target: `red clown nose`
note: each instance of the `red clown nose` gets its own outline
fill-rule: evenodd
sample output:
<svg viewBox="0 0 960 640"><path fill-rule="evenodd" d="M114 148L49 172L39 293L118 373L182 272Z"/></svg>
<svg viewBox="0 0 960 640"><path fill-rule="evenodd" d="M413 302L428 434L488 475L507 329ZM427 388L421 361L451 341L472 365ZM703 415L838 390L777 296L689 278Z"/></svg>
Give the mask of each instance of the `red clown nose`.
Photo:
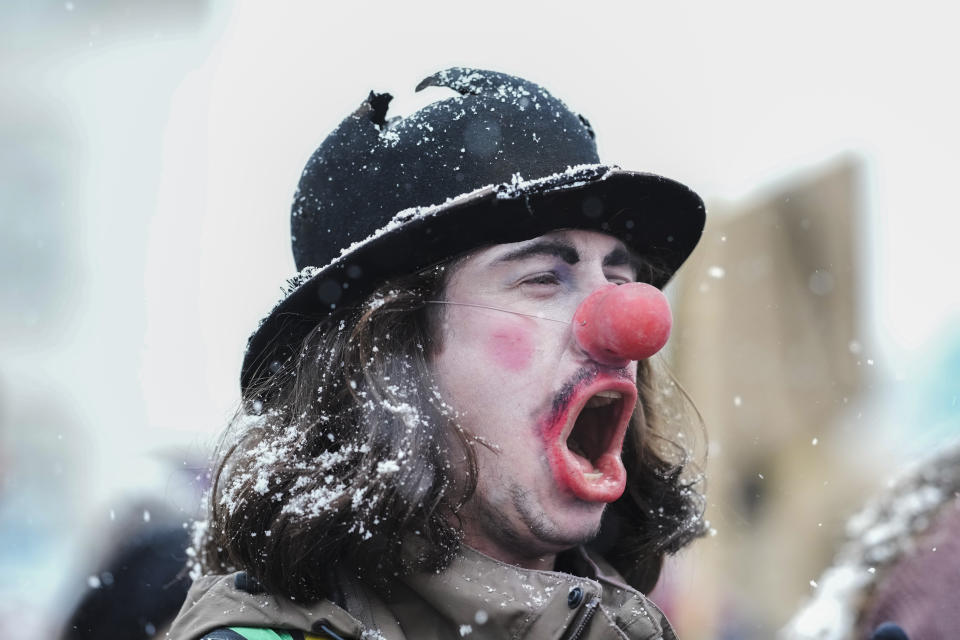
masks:
<svg viewBox="0 0 960 640"><path fill-rule="evenodd" d="M573 316L573 333L578 343L594 361L609 366L626 366L629 362L649 358L664 346L670 334L672 317L668 301L660 290L646 283L630 283L621 285L609 285L599 288L583 300Z"/></svg>

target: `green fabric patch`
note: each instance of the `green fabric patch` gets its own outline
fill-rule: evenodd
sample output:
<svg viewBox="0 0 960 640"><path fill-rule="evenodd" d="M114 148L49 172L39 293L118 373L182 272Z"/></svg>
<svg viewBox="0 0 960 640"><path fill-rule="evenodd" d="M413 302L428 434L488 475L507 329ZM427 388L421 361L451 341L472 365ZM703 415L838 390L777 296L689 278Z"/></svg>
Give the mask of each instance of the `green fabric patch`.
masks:
<svg viewBox="0 0 960 640"><path fill-rule="evenodd" d="M231 630L239 634L248 640L293 640L292 636L289 632L282 630L277 631L272 629L245 627L230 627Z"/></svg>

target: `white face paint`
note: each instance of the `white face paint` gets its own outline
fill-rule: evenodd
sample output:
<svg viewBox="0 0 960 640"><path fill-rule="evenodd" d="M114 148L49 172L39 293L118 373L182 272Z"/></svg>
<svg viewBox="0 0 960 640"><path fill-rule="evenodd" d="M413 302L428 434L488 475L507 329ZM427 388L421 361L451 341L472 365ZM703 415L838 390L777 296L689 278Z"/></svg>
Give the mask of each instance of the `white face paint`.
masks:
<svg viewBox="0 0 960 640"><path fill-rule="evenodd" d="M597 532L605 505L623 494L626 476L620 457L623 438L637 399L635 361L618 368L596 362L576 341L569 324L546 321L536 317L570 319L581 302L599 287L633 281L636 273L629 253L620 241L599 232L565 230L553 232L525 242L499 245L478 251L457 264L448 281L445 300L458 304L445 305L441 350L433 360L434 373L446 401L458 412L460 424L494 450L478 445L479 479L477 492L461 512L467 544L498 559L523 566L550 568L555 553L591 539ZM516 311L508 313L483 306Z"/></svg>

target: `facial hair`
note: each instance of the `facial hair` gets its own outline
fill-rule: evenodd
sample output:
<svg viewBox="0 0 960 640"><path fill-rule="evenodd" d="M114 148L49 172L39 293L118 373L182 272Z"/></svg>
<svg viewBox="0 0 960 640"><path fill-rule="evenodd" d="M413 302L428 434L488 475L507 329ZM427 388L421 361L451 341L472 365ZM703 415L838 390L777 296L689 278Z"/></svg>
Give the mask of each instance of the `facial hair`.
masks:
<svg viewBox="0 0 960 640"><path fill-rule="evenodd" d="M502 510L484 500L476 500L476 522L484 532L486 538L500 541L501 545L515 550L520 555L538 556L552 553L590 542L598 536L600 526L598 521L597 526L587 531L570 532L561 530L554 522L545 517L542 509L530 491L524 487L514 483L508 491L513 508L519 516L521 527L517 526Z"/></svg>

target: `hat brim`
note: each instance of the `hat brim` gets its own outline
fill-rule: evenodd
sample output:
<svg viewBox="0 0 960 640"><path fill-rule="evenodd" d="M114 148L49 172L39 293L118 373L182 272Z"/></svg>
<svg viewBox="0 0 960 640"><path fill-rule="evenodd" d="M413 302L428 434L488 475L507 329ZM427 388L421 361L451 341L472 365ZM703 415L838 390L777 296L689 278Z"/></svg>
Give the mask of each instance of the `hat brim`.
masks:
<svg viewBox="0 0 960 640"><path fill-rule="evenodd" d="M244 393L270 376L298 350L304 338L336 308L356 304L381 285L395 277L414 273L484 246L522 241L562 228L601 231L622 240L635 254L656 264L659 276L651 284L662 288L691 253L702 234L705 218L704 203L695 192L675 181L654 174L625 171L611 166L583 166L547 179L485 187L438 205L401 213L371 237L348 248L334 262L316 270L276 305L249 339L241 373L241 387Z"/></svg>

